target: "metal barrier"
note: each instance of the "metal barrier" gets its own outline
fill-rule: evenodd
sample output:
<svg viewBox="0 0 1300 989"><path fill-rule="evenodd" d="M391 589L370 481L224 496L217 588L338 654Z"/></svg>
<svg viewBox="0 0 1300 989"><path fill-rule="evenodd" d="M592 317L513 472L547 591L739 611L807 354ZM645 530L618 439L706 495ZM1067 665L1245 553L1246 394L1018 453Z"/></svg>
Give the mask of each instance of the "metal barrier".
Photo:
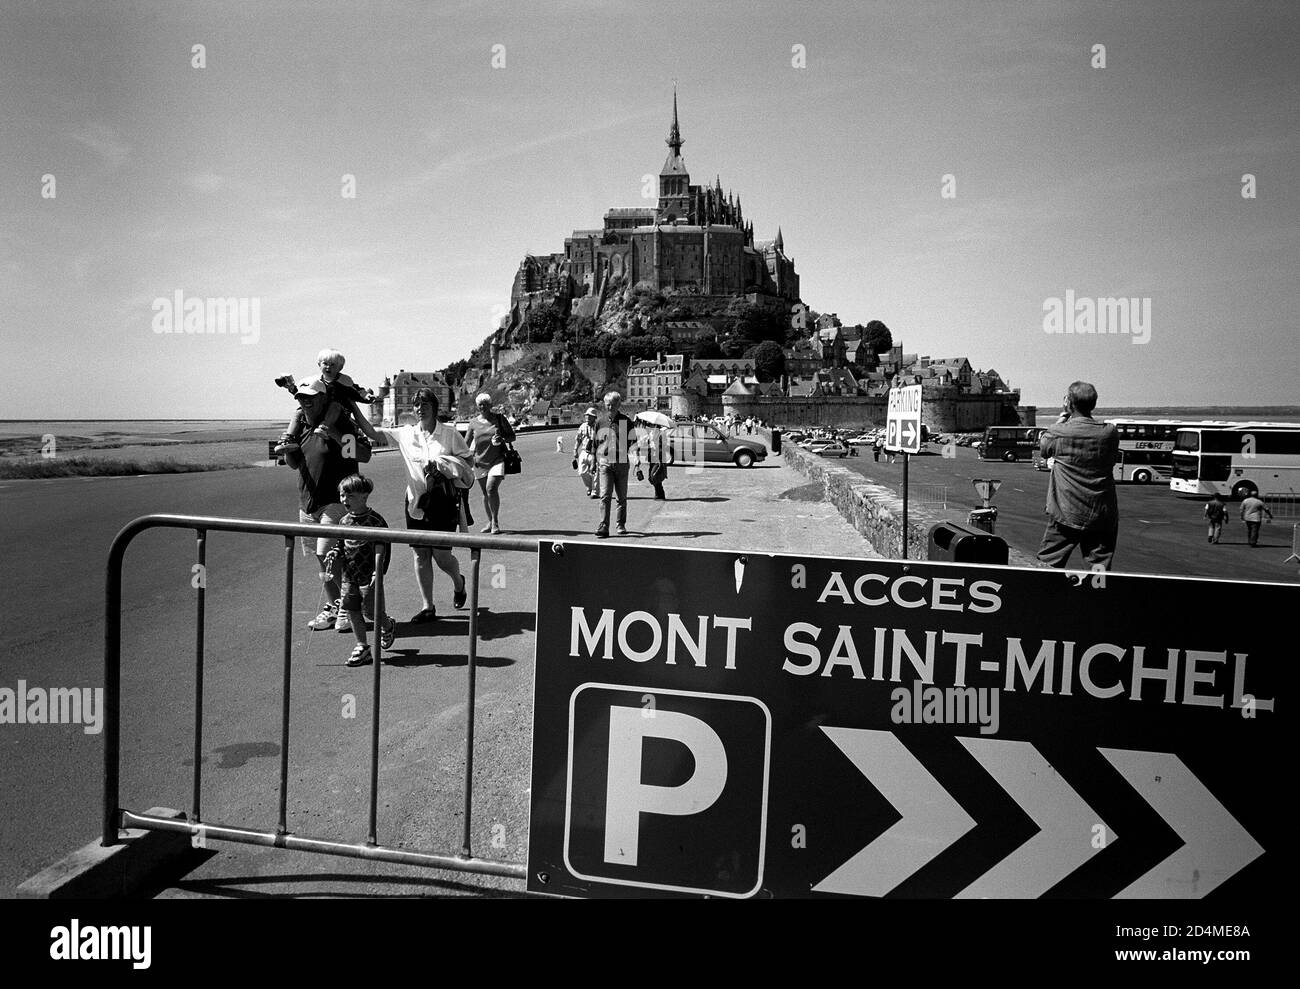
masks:
<svg viewBox="0 0 1300 989"><path fill-rule="evenodd" d="M473 786L473 751L480 559L482 549L537 553L538 540L504 536L474 536L451 533L172 515L152 515L134 519L117 534L110 548L107 566L105 638L105 771L102 845L109 846L119 843L119 828L172 831L221 840L458 871L526 878L525 864L473 858L470 839ZM147 816L119 807L120 753L121 566L128 544L142 531L154 528L187 528L197 532L197 564L205 567L207 532L218 531L284 536L285 542L285 582L280 776L277 828L274 832L203 822L201 814L204 637L206 580L197 585L194 771L191 816L187 821ZM384 609L384 565L393 543L440 548L468 548L472 553L468 583L469 629L467 656L467 713L464 822L461 853L457 856L384 847L377 841L378 755L382 657L381 634ZM294 537L325 538L365 539L377 543L373 678L368 836L364 845L293 835L287 829L288 758L291 672Z"/></svg>
<svg viewBox="0 0 1300 989"><path fill-rule="evenodd" d="M908 485L909 499L912 505L934 507L946 509L949 498L949 487L945 485L921 483ZM899 498L904 497L901 487L898 493Z"/></svg>
<svg viewBox="0 0 1300 989"><path fill-rule="evenodd" d="M1263 496L1262 500L1275 518L1300 518L1300 494L1289 493L1274 493Z"/></svg>

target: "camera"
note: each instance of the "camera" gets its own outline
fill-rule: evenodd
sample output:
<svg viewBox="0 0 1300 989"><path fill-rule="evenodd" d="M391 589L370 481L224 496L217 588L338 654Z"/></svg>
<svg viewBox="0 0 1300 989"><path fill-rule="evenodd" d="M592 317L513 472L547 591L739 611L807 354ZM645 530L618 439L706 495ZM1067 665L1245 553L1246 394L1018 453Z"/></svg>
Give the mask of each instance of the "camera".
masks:
<svg viewBox="0 0 1300 989"><path fill-rule="evenodd" d="M296 383L291 375L285 375L274 378L274 384L287 390L292 394L296 394L298 389Z"/></svg>

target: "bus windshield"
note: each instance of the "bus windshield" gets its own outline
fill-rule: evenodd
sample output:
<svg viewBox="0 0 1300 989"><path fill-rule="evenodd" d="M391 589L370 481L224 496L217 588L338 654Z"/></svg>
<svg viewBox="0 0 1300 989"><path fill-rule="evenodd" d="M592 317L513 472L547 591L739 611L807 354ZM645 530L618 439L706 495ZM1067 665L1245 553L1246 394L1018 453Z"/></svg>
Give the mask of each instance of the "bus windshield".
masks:
<svg viewBox="0 0 1300 989"><path fill-rule="evenodd" d="M1200 446L1200 435L1198 431L1190 430L1180 430L1177 434L1174 449L1181 452L1199 452Z"/></svg>

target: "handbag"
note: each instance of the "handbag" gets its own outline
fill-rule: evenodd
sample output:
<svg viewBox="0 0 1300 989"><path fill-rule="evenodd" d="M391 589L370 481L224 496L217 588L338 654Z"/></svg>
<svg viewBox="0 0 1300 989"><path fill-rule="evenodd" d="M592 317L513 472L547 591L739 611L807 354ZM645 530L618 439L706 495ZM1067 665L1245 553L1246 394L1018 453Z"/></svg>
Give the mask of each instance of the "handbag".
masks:
<svg viewBox="0 0 1300 989"><path fill-rule="evenodd" d="M522 458L512 445L507 444L504 454L505 473L508 475L513 474L520 474L522 471Z"/></svg>

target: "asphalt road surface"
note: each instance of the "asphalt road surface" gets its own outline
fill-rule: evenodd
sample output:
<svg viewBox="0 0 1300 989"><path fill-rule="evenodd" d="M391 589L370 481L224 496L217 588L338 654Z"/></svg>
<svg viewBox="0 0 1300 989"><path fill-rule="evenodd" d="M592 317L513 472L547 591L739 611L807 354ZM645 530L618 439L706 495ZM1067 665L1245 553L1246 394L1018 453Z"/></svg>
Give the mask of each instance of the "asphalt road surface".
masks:
<svg viewBox="0 0 1300 989"><path fill-rule="evenodd" d="M1237 517L1237 503L1229 503L1229 520L1219 545L1208 545L1203 510L1205 499L1175 492L1163 484L1136 485L1127 483L1117 486L1121 522L1113 569L1119 572L1261 581L1300 582L1298 564L1283 562L1291 554L1292 525L1300 520L1280 517L1262 528L1259 546L1253 549L1247 545L1245 526ZM981 462L971 448L955 447L955 458L944 458L938 445L928 444L922 454L911 458L908 475L912 502L929 514L965 521L969 510L980 505L972 480L995 478L1003 481L992 501L998 510L996 533L1021 552L1035 557L1044 529L1047 473L1035 469L1031 463ZM902 458L892 465L884 455L877 464L868 447L857 457L830 460L850 468L878 483L898 491L902 482ZM946 487L947 511L936 503ZM1084 567L1076 553L1069 565Z"/></svg>
<svg viewBox="0 0 1300 989"><path fill-rule="evenodd" d="M297 520L296 475L284 467L180 475L0 482L6 517L0 572L6 589L0 633L0 687L102 686L105 560L113 535L132 518L152 513ZM284 543L280 537L211 533L208 540L205 705L202 753L204 821L275 829L278 802ZM405 621L420 608L407 549L399 546L387 582L390 610L400 621L395 649L382 668L379 842L453 854L460 851L466 706L465 643L468 612L451 610L451 582L435 570L438 624L415 627ZM175 529L145 531L125 554L123 604L122 806L141 812L155 805L189 810L193 759L195 602L193 533ZM371 668L345 668L353 637L304 628L321 604L315 559L295 551L288 827L296 833L354 842L366 839ZM536 563L532 553L485 553L482 566L473 845L481 857L523 862L526 855ZM867 556L862 540L802 477L776 459L747 470L729 467L671 471L667 502L653 502L649 485L632 482L628 543ZM73 725L2 725L0 734L0 893L98 835L104 738ZM524 888L519 881L449 874L250 846L213 843L217 854L166 895L440 895ZM586 500L552 433L523 437L524 473L503 486L503 526L514 535L591 539L599 502ZM403 467L395 454L379 454L366 469L378 487L370 503L396 528L402 528Z"/></svg>

